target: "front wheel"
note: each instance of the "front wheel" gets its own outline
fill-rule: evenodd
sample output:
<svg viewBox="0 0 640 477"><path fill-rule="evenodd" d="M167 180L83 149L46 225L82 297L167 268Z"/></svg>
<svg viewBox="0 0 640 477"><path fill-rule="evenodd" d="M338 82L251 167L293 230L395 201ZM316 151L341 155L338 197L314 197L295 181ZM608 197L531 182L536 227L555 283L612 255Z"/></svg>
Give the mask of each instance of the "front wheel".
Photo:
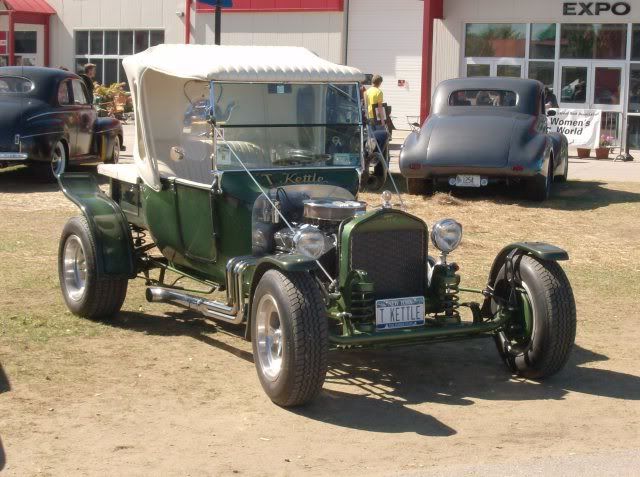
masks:
<svg viewBox="0 0 640 477"><path fill-rule="evenodd" d="M251 331L254 360L260 382L265 392L274 403L284 407L301 405L313 399L322 388L327 370L328 338L328 327L325 306L322 295L311 275L305 272L286 273L276 270L269 270L262 277L257 285L253 299L251 313Z"/></svg>
<svg viewBox="0 0 640 477"><path fill-rule="evenodd" d="M126 296L128 282L127 278L105 276L99 272L97 265L97 248L95 238L91 232L87 219L83 216L71 218L64 226L59 246L58 259L59 278L62 294L68 308L73 314L87 318L94 319L110 317L119 312Z"/></svg>
<svg viewBox="0 0 640 477"><path fill-rule="evenodd" d="M511 371L526 378L541 379L557 373L567 362L575 340L576 328L576 313L575 302L571 286L563 270L557 262L545 261L526 255L514 258L515 297L517 305L516 310L502 331L498 332L495 337L499 353ZM504 265L498 274L494 287L495 293L506 301L511 288L507 282ZM498 305L494 301L493 305L494 311Z"/></svg>

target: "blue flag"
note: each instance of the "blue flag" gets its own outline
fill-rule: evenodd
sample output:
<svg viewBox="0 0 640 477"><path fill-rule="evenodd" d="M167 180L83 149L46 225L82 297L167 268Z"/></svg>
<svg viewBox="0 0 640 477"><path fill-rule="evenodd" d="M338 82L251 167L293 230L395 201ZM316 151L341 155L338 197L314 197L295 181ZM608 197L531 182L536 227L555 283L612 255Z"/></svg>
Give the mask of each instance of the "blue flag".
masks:
<svg viewBox="0 0 640 477"><path fill-rule="evenodd" d="M218 3L220 4L222 8L232 8L233 4L233 0L199 0L199 3L205 4L214 7L218 5Z"/></svg>

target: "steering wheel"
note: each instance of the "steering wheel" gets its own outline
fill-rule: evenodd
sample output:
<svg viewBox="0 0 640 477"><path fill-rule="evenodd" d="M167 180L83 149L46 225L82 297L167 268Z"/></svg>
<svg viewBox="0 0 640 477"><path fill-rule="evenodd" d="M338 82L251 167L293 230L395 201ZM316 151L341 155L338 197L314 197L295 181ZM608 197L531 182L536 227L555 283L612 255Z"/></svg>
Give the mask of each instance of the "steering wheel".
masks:
<svg viewBox="0 0 640 477"><path fill-rule="evenodd" d="M326 164L331 158L331 154L318 154L310 150L293 148L285 151L284 155L272 159L272 163L275 165L285 166L290 165L302 165L322 162Z"/></svg>

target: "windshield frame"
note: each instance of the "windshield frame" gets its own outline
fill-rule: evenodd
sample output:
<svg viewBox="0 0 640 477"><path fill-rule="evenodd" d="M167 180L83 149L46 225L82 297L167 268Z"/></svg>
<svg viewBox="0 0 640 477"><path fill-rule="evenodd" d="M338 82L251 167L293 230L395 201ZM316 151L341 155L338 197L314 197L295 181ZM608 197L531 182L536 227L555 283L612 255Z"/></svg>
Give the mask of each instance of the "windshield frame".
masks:
<svg viewBox="0 0 640 477"><path fill-rule="evenodd" d="M358 164L342 165L323 165L303 166L299 165L246 168L250 171L293 171L317 169L329 170L327 169L362 170L364 158L364 127L362 111L362 97L359 83L354 81L342 82L285 82L255 81L235 82L211 80L209 84L209 100L208 121L212 129L212 137L214 154L212 154L212 170L216 173L228 171L241 170L247 166L240 164L238 157L232 158L238 167L219 169L217 156L219 137L224 129L255 128L288 128L321 127L350 126L359 129L359 145L357 153L359 157ZM225 84L264 85L274 84L283 85L326 86L352 101L358 113L356 122L348 123L326 123L292 124L248 124L244 125L236 124L228 125L217 121L215 115L215 108L217 92L216 86ZM355 98L340 89L336 85L350 85L355 86Z"/></svg>

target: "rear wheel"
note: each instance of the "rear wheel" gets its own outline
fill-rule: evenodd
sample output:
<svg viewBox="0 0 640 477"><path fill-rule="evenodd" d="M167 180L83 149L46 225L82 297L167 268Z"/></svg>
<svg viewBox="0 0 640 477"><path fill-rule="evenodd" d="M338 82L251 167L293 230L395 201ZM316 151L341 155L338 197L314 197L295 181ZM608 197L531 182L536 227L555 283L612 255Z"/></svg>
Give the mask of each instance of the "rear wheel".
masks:
<svg viewBox="0 0 640 477"><path fill-rule="evenodd" d="M34 165L36 173L41 180L48 182L55 182L60 175L67 169L67 156L66 149L62 141L58 141L54 146L51 152L51 157L49 162L37 163Z"/></svg>
<svg viewBox="0 0 640 477"><path fill-rule="evenodd" d="M525 190L528 198L535 201L545 201L550 197L553 179L553 161L551 157L548 163L546 175L540 174L526 182Z"/></svg>
<svg viewBox="0 0 640 477"><path fill-rule="evenodd" d="M318 286L308 272L284 273L277 270L270 270L262 276L256 288L251 311L252 341L255 366L263 389L273 402L284 407L301 405L313 399L321 390L327 370L328 338L328 327L324 302Z"/></svg>
<svg viewBox="0 0 640 477"><path fill-rule="evenodd" d="M128 279L103 275L98 271L97 262L97 249L95 239L84 216L70 218L64 227L60 241L58 256L58 263L59 279L63 297L69 310L76 315L93 319L109 317L119 312L126 296Z"/></svg>
<svg viewBox="0 0 640 477"><path fill-rule="evenodd" d="M567 181L568 177L568 164L569 166L568 156L566 156L564 160L564 162L563 173L560 175L555 177L554 179L556 182L560 182L562 183Z"/></svg>
<svg viewBox="0 0 640 477"><path fill-rule="evenodd" d="M517 309L503 330L496 334L495 338L499 353L511 371L527 378L540 379L553 375L561 369L567 361L575 341L576 325L576 313L574 297L571 286L558 262L544 261L525 255L514 259L514 268ZM505 266L498 274L494 288L497 294L507 300L510 288L506 279ZM492 308L497 309L495 301Z"/></svg>
<svg viewBox="0 0 640 477"><path fill-rule="evenodd" d="M119 162L120 152L120 137L116 135L113 141L113 145L112 154L109 161L111 163L116 164Z"/></svg>
<svg viewBox="0 0 640 477"><path fill-rule="evenodd" d="M434 192L434 187L432 179L411 178L407 178L407 190L409 194L416 195L432 195Z"/></svg>

